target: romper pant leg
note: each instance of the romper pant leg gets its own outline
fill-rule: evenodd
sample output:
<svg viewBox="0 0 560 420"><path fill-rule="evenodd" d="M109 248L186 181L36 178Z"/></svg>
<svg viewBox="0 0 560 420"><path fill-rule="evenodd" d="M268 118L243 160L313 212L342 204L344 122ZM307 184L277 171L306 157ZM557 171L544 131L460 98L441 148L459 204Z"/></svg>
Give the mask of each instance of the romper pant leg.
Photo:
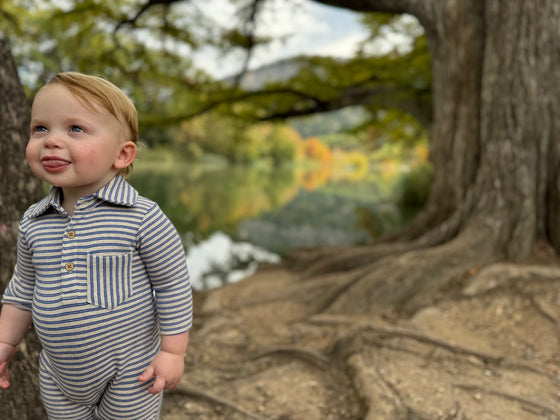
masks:
<svg viewBox="0 0 560 420"><path fill-rule="evenodd" d="M40 365L39 376L39 381L41 398L49 420L94 420L93 411L93 407L87 405L79 404L70 400L59 388L52 378L51 374L45 367Z"/></svg>
<svg viewBox="0 0 560 420"><path fill-rule="evenodd" d="M77 403L69 398L62 392L57 383L53 380L52 375L45 363L40 363L39 370L39 379L41 398L49 420L158 420L162 403L163 391L156 395L149 393L148 388L153 384L154 380L144 383L138 382L138 372L121 373L109 383L102 394L98 404Z"/></svg>
<svg viewBox="0 0 560 420"><path fill-rule="evenodd" d="M120 375L109 383L95 411L95 418L102 420L155 420L159 419L163 395L163 391L156 395L149 393L148 388L154 383L153 379L145 383L141 383L138 379L138 372L130 372L125 374Z"/></svg>

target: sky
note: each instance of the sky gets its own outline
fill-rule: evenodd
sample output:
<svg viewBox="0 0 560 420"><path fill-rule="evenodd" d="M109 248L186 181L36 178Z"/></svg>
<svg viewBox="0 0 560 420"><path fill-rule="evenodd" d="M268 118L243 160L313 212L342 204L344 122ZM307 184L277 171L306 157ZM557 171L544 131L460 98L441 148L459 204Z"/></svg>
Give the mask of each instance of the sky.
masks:
<svg viewBox="0 0 560 420"><path fill-rule="evenodd" d="M348 10L326 6L307 0L297 0L289 2L285 0L272 0L267 3L262 15L262 21L257 28L257 34L271 36L279 39L268 45L255 50L250 64L251 69L283 59L303 54L314 55L326 55L344 58L352 57L359 42L366 38L367 32L359 23L358 14ZM206 51L195 56L195 62L211 74L219 77L228 76L239 71L244 57L240 55L234 56L218 57L210 52ZM232 21L233 7L227 0L207 0L203 8L209 13L221 24L226 25ZM221 14L216 14L215 10L220 10Z"/></svg>
<svg viewBox="0 0 560 420"><path fill-rule="evenodd" d="M332 55L340 57L351 57L355 51L356 44L367 36L366 31L359 25L358 14L345 9L336 8L309 1L303 1L297 10L283 7L264 15L265 22L262 31L277 36L288 35L286 42L277 42L271 46L270 50L261 55L263 61L268 57L284 58L303 53L311 53L319 55Z"/></svg>

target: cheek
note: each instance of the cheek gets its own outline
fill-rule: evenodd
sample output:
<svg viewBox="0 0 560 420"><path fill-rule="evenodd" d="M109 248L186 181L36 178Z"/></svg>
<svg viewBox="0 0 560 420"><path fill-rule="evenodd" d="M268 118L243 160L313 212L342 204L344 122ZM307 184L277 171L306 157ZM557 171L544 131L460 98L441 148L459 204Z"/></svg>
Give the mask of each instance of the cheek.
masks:
<svg viewBox="0 0 560 420"><path fill-rule="evenodd" d="M86 164L92 162L96 160L98 155L97 151L94 147L90 147L86 145L74 147L70 150L70 154L73 159L79 160Z"/></svg>
<svg viewBox="0 0 560 420"><path fill-rule="evenodd" d="M31 163L34 161L39 159L39 150L36 144L35 143L30 141L27 145L26 148L26 156L27 160Z"/></svg>
<svg viewBox="0 0 560 420"><path fill-rule="evenodd" d="M29 166L32 171L36 176L41 177L42 167L40 159L40 147L33 142L29 142L26 148L26 158Z"/></svg>
<svg viewBox="0 0 560 420"><path fill-rule="evenodd" d="M99 158L99 151L95 149L90 149L86 151L85 151L83 155L85 160L94 167L98 162Z"/></svg>

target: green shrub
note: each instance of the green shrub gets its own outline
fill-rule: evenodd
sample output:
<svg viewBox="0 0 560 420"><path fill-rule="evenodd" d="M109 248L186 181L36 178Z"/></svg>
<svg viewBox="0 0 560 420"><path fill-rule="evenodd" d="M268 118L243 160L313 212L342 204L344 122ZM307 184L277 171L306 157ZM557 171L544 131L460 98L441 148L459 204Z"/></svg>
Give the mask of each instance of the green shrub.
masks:
<svg viewBox="0 0 560 420"><path fill-rule="evenodd" d="M433 173L432 165L426 162L413 168L402 177L402 192L400 200L400 205L404 207L421 207L427 200L431 185Z"/></svg>

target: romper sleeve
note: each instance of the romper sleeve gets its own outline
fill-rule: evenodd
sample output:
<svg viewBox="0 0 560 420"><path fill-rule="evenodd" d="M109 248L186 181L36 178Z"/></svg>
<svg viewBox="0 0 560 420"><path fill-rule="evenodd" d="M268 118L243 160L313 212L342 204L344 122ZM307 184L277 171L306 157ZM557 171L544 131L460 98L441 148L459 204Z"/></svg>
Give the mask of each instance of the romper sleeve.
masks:
<svg viewBox="0 0 560 420"><path fill-rule="evenodd" d="M138 245L139 253L147 270L155 295L161 333L165 335L172 335L189 331L192 325L192 293L184 248L176 230L162 210L154 203L153 207L149 210L143 220L139 230Z"/></svg>
<svg viewBox="0 0 560 420"><path fill-rule="evenodd" d="M25 234L20 224L17 242L17 260L13 275L4 292L2 299L2 303L8 303L13 305L22 310L31 311L35 284L35 270L32 261L32 252L25 237Z"/></svg>

